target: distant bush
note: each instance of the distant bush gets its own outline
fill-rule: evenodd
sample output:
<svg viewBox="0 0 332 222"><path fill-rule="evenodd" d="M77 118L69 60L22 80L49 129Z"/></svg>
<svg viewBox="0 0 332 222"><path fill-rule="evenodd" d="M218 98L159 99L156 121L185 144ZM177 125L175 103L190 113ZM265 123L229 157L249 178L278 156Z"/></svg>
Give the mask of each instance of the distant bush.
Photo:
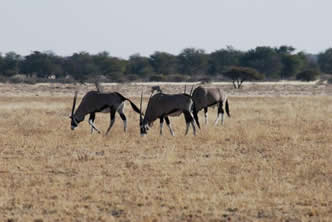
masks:
<svg viewBox="0 0 332 222"><path fill-rule="evenodd" d="M188 80L189 78L188 76L179 74L171 74L173 75L168 75L167 78L168 81L173 82L184 82Z"/></svg>
<svg viewBox="0 0 332 222"><path fill-rule="evenodd" d="M46 79L42 80L44 79L32 78L29 78L25 79L23 83L30 84L35 84L41 82L46 82L47 80Z"/></svg>
<svg viewBox="0 0 332 222"><path fill-rule="evenodd" d="M202 84L211 83L209 82L213 81L214 77L205 75L199 75L197 76L192 76L186 81L195 82L201 82Z"/></svg>
<svg viewBox="0 0 332 222"><path fill-rule="evenodd" d="M39 79L35 77L28 77L24 75L15 75L11 77L8 77L0 75L0 81L1 83L5 83L20 84L18 83L34 84L39 82L43 82L43 79ZM45 79L44 81L46 81Z"/></svg>
<svg viewBox="0 0 332 222"><path fill-rule="evenodd" d="M137 75L133 74L128 74L130 75L126 75L126 79L130 82L139 80L141 78Z"/></svg>
<svg viewBox="0 0 332 222"><path fill-rule="evenodd" d="M109 74L111 75L107 75L107 79L108 78L110 82L124 82L126 81L125 77L122 73L118 72L114 72L114 73Z"/></svg>
<svg viewBox="0 0 332 222"><path fill-rule="evenodd" d="M43 81L42 79L34 78L35 77L23 78L18 78L12 77L8 79L9 84L10 83L17 84L21 83L30 84L35 84L41 82L45 82L46 80Z"/></svg>
<svg viewBox="0 0 332 222"><path fill-rule="evenodd" d="M17 74L13 76L8 78L8 82L11 83L15 83L13 84L20 83L24 83L24 82L28 77L25 75ZM33 78L32 76L31 78Z"/></svg>
<svg viewBox="0 0 332 222"><path fill-rule="evenodd" d="M320 73L316 71L312 70L307 70L302 72L301 72L296 75L296 79L298 80L305 81L312 81L317 80L318 76L319 78Z"/></svg>
<svg viewBox="0 0 332 222"><path fill-rule="evenodd" d="M69 77L65 78L67 77L61 77L63 78L58 78L53 82L56 82L64 84L71 84L77 82L72 78L67 78Z"/></svg>
<svg viewBox="0 0 332 222"><path fill-rule="evenodd" d="M149 81L155 81L160 82L167 81L167 78L163 75L153 75L149 77Z"/></svg>

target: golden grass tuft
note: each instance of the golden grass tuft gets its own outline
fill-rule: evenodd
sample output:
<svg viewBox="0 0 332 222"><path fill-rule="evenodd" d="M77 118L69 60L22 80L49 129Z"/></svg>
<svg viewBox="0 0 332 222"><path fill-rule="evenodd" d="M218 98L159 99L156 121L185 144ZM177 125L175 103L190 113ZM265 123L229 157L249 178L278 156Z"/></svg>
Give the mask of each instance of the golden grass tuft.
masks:
<svg viewBox="0 0 332 222"><path fill-rule="evenodd" d="M159 136L159 122L157 121L146 137L139 137L138 117L127 104L125 112L129 120L127 133L123 133L123 124L118 115L114 126L109 136L100 135L96 133L90 135L90 129L86 120L74 131L70 131L69 115L73 98L66 96L56 98L44 96L40 97L0 97L0 143L0 220L31 221L41 219L45 221L68 221L72 220L87 221L329 221L332 216L332 98L327 96L267 97L230 97L231 118L225 118L225 125L213 126L216 110L211 109L209 113L209 125L205 126L202 112L200 116L202 128L194 138L190 129L188 136L184 136L185 126L183 117L170 119L176 135L172 137L165 125L164 136ZM109 114L97 114L96 126L105 132L109 123ZM133 101L138 104L138 98Z"/></svg>

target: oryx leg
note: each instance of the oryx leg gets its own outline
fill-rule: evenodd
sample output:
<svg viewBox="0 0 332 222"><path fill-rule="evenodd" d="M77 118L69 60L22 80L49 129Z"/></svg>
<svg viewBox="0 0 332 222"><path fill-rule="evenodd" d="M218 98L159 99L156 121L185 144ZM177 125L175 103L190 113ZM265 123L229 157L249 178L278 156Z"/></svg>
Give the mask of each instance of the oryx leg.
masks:
<svg viewBox="0 0 332 222"><path fill-rule="evenodd" d="M160 117L160 135L162 135L162 131L164 120L164 118L162 117Z"/></svg>
<svg viewBox="0 0 332 222"><path fill-rule="evenodd" d="M128 131L127 130L127 119L123 111L123 106L119 108L118 111L118 112L120 116L123 121L124 127L124 132Z"/></svg>
<svg viewBox="0 0 332 222"><path fill-rule="evenodd" d="M91 135L93 132L93 130L95 130L99 133L101 132L95 127L94 123L95 117L95 113L90 113L89 122L88 120L90 127L91 125Z"/></svg>
<svg viewBox="0 0 332 222"><path fill-rule="evenodd" d="M217 118L215 122L215 125L217 125L219 120L221 119L221 123L223 126L224 122L224 115L223 102L220 102L218 105L218 111Z"/></svg>
<svg viewBox="0 0 332 222"><path fill-rule="evenodd" d="M94 123L95 117L95 113L90 113L89 120L89 124L91 128L91 134L92 134L94 130L92 126Z"/></svg>
<svg viewBox="0 0 332 222"><path fill-rule="evenodd" d="M191 122L190 122L193 129L193 134L196 135L196 131L194 118L191 116L191 112L190 114L191 118Z"/></svg>
<svg viewBox="0 0 332 222"><path fill-rule="evenodd" d="M192 116L190 112L188 111L184 111L184 114L186 122L186 130L185 135L187 135L187 132L188 134L190 123L193 129L193 134L196 135L196 130L193 117Z"/></svg>
<svg viewBox="0 0 332 222"><path fill-rule="evenodd" d="M172 136L174 136L175 135L171 126L169 118L167 116L165 117L166 123L169 129Z"/></svg>
<svg viewBox="0 0 332 222"><path fill-rule="evenodd" d="M110 123L109 127L106 132L105 135L107 135L111 129L115 121L115 115L116 111L113 109L111 109L110 112Z"/></svg>
<svg viewBox="0 0 332 222"><path fill-rule="evenodd" d="M205 107L204 110L205 124L208 124L208 107Z"/></svg>

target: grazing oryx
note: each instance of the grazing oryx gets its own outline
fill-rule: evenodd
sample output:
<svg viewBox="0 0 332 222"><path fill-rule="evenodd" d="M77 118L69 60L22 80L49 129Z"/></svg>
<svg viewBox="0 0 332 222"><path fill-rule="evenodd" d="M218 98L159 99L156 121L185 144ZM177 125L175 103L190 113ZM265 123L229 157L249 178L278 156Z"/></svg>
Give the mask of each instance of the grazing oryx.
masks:
<svg viewBox="0 0 332 222"><path fill-rule="evenodd" d="M77 92L76 90L73 102L72 112L70 117L71 119L71 129L73 130L77 127L80 122L84 120L85 115L90 114L89 123L91 127L91 134L94 128L99 134L101 132L95 127L94 122L96 112L103 112L107 113L110 112L110 124L107 130L106 135L108 134L114 123L115 119L115 113L118 112L124 124L124 130L126 133L127 126L127 122L126 117L123 111L124 105L124 101L129 101L132 107L135 112L140 113L140 111L136 105L130 100L126 98L117 92L107 93L103 93L96 91L90 91L83 97L81 102L79 106L75 112L76 101L77 97Z"/></svg>
<svg viewBox="0 0 332 222"><path fill-rule="evenodd" d="M195 104L196 111L197 113L202 109L204 109L205 119L205 124L207 124L208 118L208 107L218 105L218 112L215 124L216 126L221 116L221 122L223 125L224 121L224 110L223 106L225 106L226 112L230 118L228 99L226 95L221 89L215 88L206 88L199 86L193 91L192 98L194 100Z"/></svg>
<svg viewBox="0 0 332 222"><path fill-rule="evenodd" d="M142 115L140 115L140 129L141 135L147 134L147 131L154 121L159 118L160 120L160 135L162 135L162 130L164 119L168 127L172 136L175 136L171 126L168 116L179 116L182 112L185 118L186 124L186 130L185 134L187 135L189 129L190 123L192 127L194 135L196 134L196 130L194 121L194 117L198 127L200 127L197 114L195 110L195 105L190 95L184 94L173 94L173 95L161 93L158 93L150 97L143 119ZM143 91L141 97L140 110L142 114L142 107ZM193 111L193 116L191 114Z"/></svg>

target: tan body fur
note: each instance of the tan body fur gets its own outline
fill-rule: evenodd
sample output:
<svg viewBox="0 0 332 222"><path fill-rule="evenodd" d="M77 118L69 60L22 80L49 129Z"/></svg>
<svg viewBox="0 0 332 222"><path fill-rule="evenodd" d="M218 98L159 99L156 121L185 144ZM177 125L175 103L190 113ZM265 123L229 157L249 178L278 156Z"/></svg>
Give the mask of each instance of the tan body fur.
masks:
<svg viewBox="0 0 332 222"><path fill-rule="evenodd" d="M108 112L113 108L119 107L123 101L116 93L100 93L96 91L89 91L83 98L74 115L79 120L83 118L86 114L94 112Z"/></svg>
<svg viewBox="0 0 332 222"><path fill-rule="evenodd" d="M76 95L74 99L73 112L71 117L72 121L71 122L71 127L73 131L80 122L84 120L84 117L88 114L90 114L89 123L91 127L91 134L95 129L99 134L100 132L94 125L95 113L99 112L110 113L110 118L111 120L109 128L107 130L106 134L109 132L113 125L115 120L115 113L118 112L120 116L124 123L124 132L127 128L127 120L125 115L123 111L124 103L126 100L130 102L131 106L135 112L140 113L140 111L134 103L130 100L126 98L119 93L115 92L109 93L104 93L97 91L90 91L83 97L81 102L74 114Z"/></svg>
<svg viewBox="0 0 332 222"><path fill-rule="evenodd" d="M184 114L187 126L186 130L186 134L188 133L189 125L191 124L195 135L196 130L194 124L194 119L195 118L197 126L199 127L198 117L194 110L194 103L190 95L184 94L170 94L158 93L150 97L144 117L141 123L141 135L147 134L147 131L154 121L159 118L160 120L160 134L162 134L162 129L164 118L168 126L172 135L175 135L172 129L169 121L168 116L178 116ZM191 113L194 111L194 117L193 117Z"/></svg>
<svg viewBox="0 0 332 222"><path fill-rule="evenodd" d="M228 102L228 98L224 91L218 88L208 88L200 86L193 91L192 97L195 103L196 112L198 113L200 110L204 109L205 115L205 121L207 125L207 121L208 113L207 115L208 107L211 107L218 106L218 115L215 123L216 125L220 118L222 119L222 125L223 123L224 107L226 110L226 114L230 117Z"/></svg>
<svg viewBox="0 0 332 222"><path fill-rule="evenodd" d="M185 96L182 94L175 94L171 95L160 93L159 93L152 96L149 101L148 104L145 114L143 122L151 123L161 116L179 116L182 112L182 110L187 110L190 112L191 107L193 103L191 98L189 96Z"/></svg>

